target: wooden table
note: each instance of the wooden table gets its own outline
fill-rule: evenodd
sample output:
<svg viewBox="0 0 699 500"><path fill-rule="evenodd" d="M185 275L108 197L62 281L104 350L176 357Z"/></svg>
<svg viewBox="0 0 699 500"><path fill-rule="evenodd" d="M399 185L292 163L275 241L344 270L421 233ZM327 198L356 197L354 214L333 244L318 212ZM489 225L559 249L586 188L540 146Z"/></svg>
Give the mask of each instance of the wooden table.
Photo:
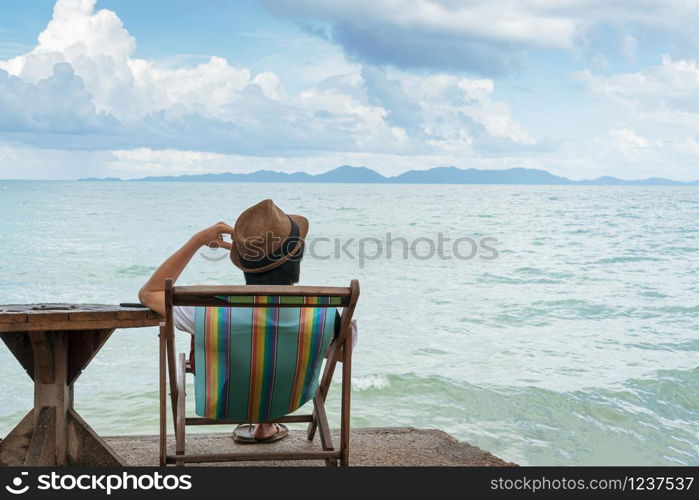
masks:
<svg viewBox="0 0 699 500"><path fill-rule="evenodd" d="M34 382L34 407L0 443L0 465L48 466L55 465L118 466L125 463L94 431L73 408L73 387L77 379L116 328L157 326L163 319L156 313L146 308L123 308L118 306L86 304L32 304L28 305L0 305L0 337ZM11 384L13 381L3 380L0 384Z"/></svg>

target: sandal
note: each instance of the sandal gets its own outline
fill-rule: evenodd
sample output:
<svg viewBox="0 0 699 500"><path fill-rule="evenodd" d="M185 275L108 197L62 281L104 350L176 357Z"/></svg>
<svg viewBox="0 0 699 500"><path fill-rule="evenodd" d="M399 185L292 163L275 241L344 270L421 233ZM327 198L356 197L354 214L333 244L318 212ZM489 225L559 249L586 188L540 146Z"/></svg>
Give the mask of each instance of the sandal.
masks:
<svg viewBox="0 0 699 500"><path fill-rule="evenodd" d="M241 424L234 429L232 433L232 437L235 441L247 444L255 443L258 441L253 437L254 429L254 424Z"/></svg>
<svg viewBox="0 0 699 500"><path fill-rule="evenodd" d="M253 437L254 433L254 424L241 424L234 430L232 436L235 441L245 444L264 443L271 443L285 438L289 432L288 428L282 424L275 423L278 430L275 434L263 439L257 439Z"/></svg>

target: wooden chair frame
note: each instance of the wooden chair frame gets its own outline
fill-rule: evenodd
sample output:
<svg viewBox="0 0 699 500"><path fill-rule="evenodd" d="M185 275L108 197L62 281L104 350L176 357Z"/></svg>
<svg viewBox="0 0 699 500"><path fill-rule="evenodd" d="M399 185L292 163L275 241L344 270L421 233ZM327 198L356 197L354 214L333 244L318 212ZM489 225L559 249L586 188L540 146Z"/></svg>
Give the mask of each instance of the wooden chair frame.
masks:
<svg viewBox="0 0 699 500"><path fill-rule="evenodd" d="M160 325L159 343L160 429L160 465L236 461L307 460L324 460L327 466L349 466L352 339L352 320L359 294L359 282L353 279L348 287L270 286L251 285L245 286L214 286L174 287L172 279L167 279L165 293L166 321ZM317 430L320 435L321 450L311 452L200 454L185 454L185 427L193 425L222 425L239 424L248 422L192 417L185 416L185 395L186 358L183 352L179 357L179 368L175 362L174 329L172 306L278 307L342 307L339 332L329 345L325 365L313 401L313 413L304 415L287 415L274 421L279 423L308 422L307 439L312 442ZM271 296L318 297L339 297L341 303L330 305L241 304L228 304L216 296ZM334 446L324 405L338 360L342 365L340 442L338 451ZM176 444L174 456L167 454L167 378L169 385Z"/></svg>

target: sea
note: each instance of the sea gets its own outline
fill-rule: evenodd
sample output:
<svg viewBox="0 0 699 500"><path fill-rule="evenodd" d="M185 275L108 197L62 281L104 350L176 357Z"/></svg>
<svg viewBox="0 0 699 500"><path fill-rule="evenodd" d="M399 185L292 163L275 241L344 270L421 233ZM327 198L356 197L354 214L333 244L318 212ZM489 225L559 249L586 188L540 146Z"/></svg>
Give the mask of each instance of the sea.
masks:
<svg viewBox="0 0 699 500"><path fill-rule="evenodd" d="M330 184L142 182L0 181L0 304L54 302L114 304L137 301L138 290L160 263L200 230L221 220L233 225L238 214L261 199L272 198L286 213L306 215L311 225L299 284L345 286L354 278L360 281L361 294L356 312L359 336L354 356L352 422L353 427L409 426L440 429L509 461L525 465L699 465L699 187ZM158 433L158 345L156 328L117 330L75 385L75 409L102 435ZM0 345L0 437L6 434L32 406L32 382L4 346ZM242 276L222 250L203 248L191 261L178 284L243 284ZM340 386L334 381L327 406L332 426L338 425ZM177 349L187 350L188 335L180 334Z"/></svg>

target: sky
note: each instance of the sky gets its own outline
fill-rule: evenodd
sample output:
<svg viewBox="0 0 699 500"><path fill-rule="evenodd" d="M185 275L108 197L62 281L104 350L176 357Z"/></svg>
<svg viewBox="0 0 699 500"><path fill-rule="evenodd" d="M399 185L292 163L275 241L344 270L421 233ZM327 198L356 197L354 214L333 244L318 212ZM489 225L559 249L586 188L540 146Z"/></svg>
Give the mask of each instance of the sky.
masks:
<svg viewBox="0 0 699 500"><path fill-rule="evenodd" d="M699 180L699 0L173 0L0 0L0 179L63 179L254 171L264 169L318 173L343 165L366 166L386 175L441 166L488 169L537 168L578 180L610 175L630 179L658 176L681 180Z"/></svg>

